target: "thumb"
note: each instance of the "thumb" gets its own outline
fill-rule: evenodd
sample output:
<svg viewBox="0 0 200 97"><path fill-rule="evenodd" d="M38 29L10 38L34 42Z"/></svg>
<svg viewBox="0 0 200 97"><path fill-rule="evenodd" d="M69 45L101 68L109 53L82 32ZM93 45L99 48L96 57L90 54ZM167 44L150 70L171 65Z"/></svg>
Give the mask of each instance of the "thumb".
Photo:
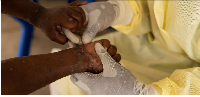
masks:
<svg viewBox="0 0 200 97"><path fill-rule="evenodd" d="M86 44L91 42L98 32L100 28L98 22L98 18L97 18L93 16L88 16L93 14L86 15L88 14L85 12L86 16L86 23L88 20L88 24L87 27L84 32L82 38L83 43Z"/></svg>
<svg viewBox="0 0 200 97"><path fill-rule="evenodd" d="M109 54L100 43L96 43L95 46L95 50L97 54L101 60L101 61L103 65L103 70L104 68L102 76L107 77L115 77L117 74L117 70L113 67L115 67L116 62Z"/></svg>
<svg viewBox="0 0 200 97"><path fill-rule="evenodd" d="M64 32L66 36L72 43L79 44L79 45L82 44L81 37L72 33L71 31L65 28L63 28L63 32Z"/></svg>

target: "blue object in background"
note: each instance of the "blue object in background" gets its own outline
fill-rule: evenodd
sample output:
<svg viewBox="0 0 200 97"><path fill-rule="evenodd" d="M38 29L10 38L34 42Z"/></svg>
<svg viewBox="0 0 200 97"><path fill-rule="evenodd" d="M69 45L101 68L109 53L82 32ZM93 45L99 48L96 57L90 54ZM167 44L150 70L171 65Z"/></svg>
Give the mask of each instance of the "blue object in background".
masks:
<svg viewBox="0 0 200 97"><path fill-rule="evenodd" d="M28 56L29 54L31 42L31 40L33 33L34 26L23 20L19 18L11 16L13 18L19 22L21 26L21 32L18 48L17 57ZM33 1L37 3L38 3L38 0L31 0Z"/></svg>
<svg viewBox="0 0 200 97"><path fill-rule="evenodd" d="M96 1L94 0L80 0L83 1L87 1L89 3ZM67 0L69 4L70 3L75 1L77 0Z"/></svg>
<svg viewBox="0 0 200 97"><path fill-rule="evenodd" d="M20 23L21 27L21 33L19 43L17 57L28 56L29 54L31 43L31 41L34 29L34 26L23 20L19 18L11 16L12 17ZM82 0L84 1L88 1L88 3L94 2L96 0ZM68 2L68 3L76 1L77 0L67 0ZM31 0L33 1L37 3L38 3L38 0Z"/></svg>
<svg viewBox="0 0 200 97"><path fill-rule="evenodd" d="M34 26L23 20L19 18L15 17L11 16L20 23L21 27L21 31L19 43L18 48L17 57L28 56L29 54L30 46L31 44L31 40L33 33Z"/></svg>

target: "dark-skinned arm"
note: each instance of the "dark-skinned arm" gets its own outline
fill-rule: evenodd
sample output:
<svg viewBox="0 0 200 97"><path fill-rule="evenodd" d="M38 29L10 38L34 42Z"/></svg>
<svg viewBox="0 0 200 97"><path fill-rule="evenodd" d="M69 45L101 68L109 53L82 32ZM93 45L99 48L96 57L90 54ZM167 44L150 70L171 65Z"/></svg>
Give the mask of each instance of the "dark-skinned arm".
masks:
<svg viewBox="0 0 200 97"><path fill-rule="evenodd" d="M48 54L36 55L24 57L20 57L8 59L1 62L1 93L4 94L28 94L53 82L60 78L70 75L74 73L78 73L82 72L87 71L88 59L89 58L84 55L86 54L82 54L82 50L79 46L79 48L66 50L55 53Z"/></svg>
<svg viewBox="0 0 200 97"><path fill-rule="evenodd" d="M34 1L26 0L2 0L2 13L14 16L22 19L34 25L36 25L37 19L39 14L45 10L46 9L42 6L38 4L33 2Z"/></svg>
<svg viewBox="0 0 200 97"><path fill-rule="evenodd" d="M62 6L50 8L46 8L32 1L28 0L2 0L2 4L1 9L2 7L2 13L14 16L20 18L41 29L49 39L60 44L65 44L68 40L65 35L61 34L62 30L63 27L70 30L74 33L80 30L83 26L85 22L85 14L83 10L78 6L85 4L87 4L87 1L79 1L73 2L66 6Z"/></svg>
<svg viewBox="0 0 200 97"><path fill-rule="evenodd" d="M30 56L13 58L1 61L1 92L3 95L20 94L28 94L49 84L63 77L76 73L86 72L99 73L103 71L103 66L100 59L97 55L94 49L94 46L96 42L100 43L106 48L109 53L118 63L121 59L120 55L116 53L117 51L116 47L109 44L111 43L107 40L101 40L94 42L90 43L83 46L79 46L74 48L63 50L59 52L47 54L35 55ZM82 51L83 48L83 53Z"/></svg>

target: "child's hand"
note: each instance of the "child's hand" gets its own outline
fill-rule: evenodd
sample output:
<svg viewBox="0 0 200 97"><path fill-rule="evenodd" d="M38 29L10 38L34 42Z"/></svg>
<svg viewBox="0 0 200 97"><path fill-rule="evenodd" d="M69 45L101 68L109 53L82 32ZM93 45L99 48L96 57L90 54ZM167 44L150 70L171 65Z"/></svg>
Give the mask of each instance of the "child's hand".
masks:
<svg viewBox="0 0 200 97"><path fill-rule="evenodd" d="M53 41L58 43L61 44L65 44L68 40L65 35L62 34L62 27L63 27L72 31L73 33L76 32L82 28L85 22L85 20L86 18L84 13L82 9L83 8L77 7L84 4L87 4L87 1L77 1L72 3L71 3L67 6L63 6L51 8L45 9L40 12L38 12L38 19L36 25L38 27L44 32L47 37Z"/></svg>
<svg viewBox="0 0 200 97"><path fill-rule="evenodd" d="M71 57L71 62L74 61L76 61L72 64L77 66L70 68L68 68L70 69L65 71L69 71L73 70L74 71L73 73L87 72L96 73L94 74L101 73L103 70L103 66L102 62L100 58L97 54L95 50L95 45L96 43L100 43L112 58L113 58L118 64L121 59L121 55L117 53L117 49L116 46L110 44L110 41L106 39L103 39L96 41L88 43L89 44L79 45L73 44L72 42L68 42L70 46L70 49L60 51L59 53L60 53L59 55L63 57ZM72 53L75 55L73 56L66 56L67 54L65 53ZM65 61L67 62L62 64L69 64L69 61ZM71 49L71 51L69 52L67 51ZM75 58L76 57L78 58Z"/></svg>
<svg viewBox="0 0 200 97"><path fill-rule="evenodd" d="M105 49L112 58L118 63L120 63L118 62L122 59L121 58L120 54L117 53L117 48L113 45L111 45L109 40L105 39L103 39L101 40L89 43L84 45L84 48L86 51L85 55L88 56L89 60L88 62L89 62L87 67L87 71L90 72L95 73L99 73L103 71L103 65L101 61L101 60L97 54L95 50L95 45L96 43L100 43Z"/></svg>

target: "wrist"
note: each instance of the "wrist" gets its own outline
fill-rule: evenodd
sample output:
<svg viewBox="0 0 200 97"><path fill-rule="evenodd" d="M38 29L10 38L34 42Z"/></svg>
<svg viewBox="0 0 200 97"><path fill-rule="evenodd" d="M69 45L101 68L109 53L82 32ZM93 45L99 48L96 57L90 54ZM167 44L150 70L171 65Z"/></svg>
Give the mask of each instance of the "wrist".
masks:
<svg viewBox="0 0 200 97"><path fill-rule="evenodd" d="M88 51L84 48L82 47L84 46L77 46L79 47L72 48L58 52L58 55L60 55L60 58L57 60L60 60L61 66L62 64L64 68L63 68L66 74L64 75L70 75L75 73L79 73L88 71L89 69L88 62L89 64L89 59L86 53Z"/></svg>
<svg viewBox="0 0 200 97"><path fill-rule="evenodd" d="M35 15L31 17L33 18L30 19L31 24L32 24L37 27L39 27L40 23L40 21L41 21L43 17L42 16L47 12L45 11L49 10L41 6L39 8L35 10Z"/></svg>

